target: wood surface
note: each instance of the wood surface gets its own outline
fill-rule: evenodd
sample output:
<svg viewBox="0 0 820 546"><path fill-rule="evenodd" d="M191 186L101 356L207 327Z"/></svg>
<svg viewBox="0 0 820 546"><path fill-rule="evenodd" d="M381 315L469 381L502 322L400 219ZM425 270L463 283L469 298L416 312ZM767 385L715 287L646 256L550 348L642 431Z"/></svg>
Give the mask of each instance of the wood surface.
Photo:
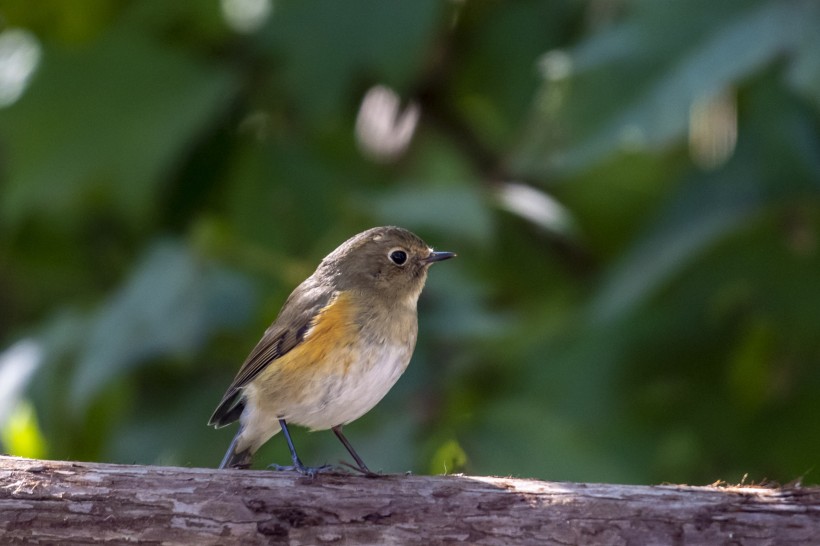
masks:
<svg viewBox="0 0 820 546"><path fill-rule="evenodd" d="M820 544L820 488L704 487L670 485L650 486L562 483L499 477L386 475L375 479L351 474L322 474L312 480L291 472L227 470L122 465L33 460L0 456L0 544L197 544L201 545L262 544L328 545L409 544L474 544L478 545L549 544L619 545L742 544L754 545Z"/></svg>

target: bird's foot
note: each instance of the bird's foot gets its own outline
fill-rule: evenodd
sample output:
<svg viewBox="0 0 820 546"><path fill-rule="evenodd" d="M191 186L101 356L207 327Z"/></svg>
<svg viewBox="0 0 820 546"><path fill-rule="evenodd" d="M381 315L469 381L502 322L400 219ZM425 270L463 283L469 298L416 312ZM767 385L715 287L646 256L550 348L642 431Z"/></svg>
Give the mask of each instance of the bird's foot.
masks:
<svg viewBox="0 0 820 546"><path fill-rule="evenodd" d="M268 469L279 471L295 471L307 477L314 478L320 473L325 472L331 472L339 469L331 465L324 465L316 467L308 467L300 462L297 464L285 466L274 464L268 465Z"/></svg>

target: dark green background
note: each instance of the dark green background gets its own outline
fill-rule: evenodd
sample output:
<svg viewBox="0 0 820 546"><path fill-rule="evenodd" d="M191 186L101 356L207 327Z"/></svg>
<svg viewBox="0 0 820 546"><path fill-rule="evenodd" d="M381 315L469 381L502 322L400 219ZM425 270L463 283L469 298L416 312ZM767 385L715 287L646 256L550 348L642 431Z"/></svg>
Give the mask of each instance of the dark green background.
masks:
<svg viewBox="0 0 820 546"><path fill-rule="evenodd" d="M39 367L2 421L7 449L41 435L40 448L20 451L52 458L202 466L216 466L234 432L204 426L229 381L292 289L342 240L373 225L397 224L415 231L439 250L457 251L458 259L434 267L420 303L420 340L410 369L378 407L345 430L372 469L429 473L460 471L565 480L637 483L739 481L818 481L820 434L820 4L797 0L627 0L499 1L275 0L268 20L253 34L230 28L217 1L1 1L1 29L26 29L41 45L41 60L22 98L0 110L0 344L6 349L25 339L43 352ZM374 84L389 87L421 113L410 147L397 157L377 160L356 142L355 124L363 96ZM736 113L737 144L706 160L690 142L693 114L704 104L723 104ZM332 434L295 431L295 440L306 463L336 462L347 455ZM261 450L257 465L288 460L281 436ZM523 184L529 215L505 198Z"/></svg>

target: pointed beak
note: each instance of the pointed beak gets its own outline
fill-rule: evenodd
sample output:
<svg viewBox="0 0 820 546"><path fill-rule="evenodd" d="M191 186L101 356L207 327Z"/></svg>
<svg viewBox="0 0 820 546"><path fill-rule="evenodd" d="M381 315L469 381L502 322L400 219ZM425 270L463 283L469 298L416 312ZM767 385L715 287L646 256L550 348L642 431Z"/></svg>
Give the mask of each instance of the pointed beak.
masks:
<svg viewBox="0 0 820 546"><path fill-rule="evenodd" d="M421 261L426 264L430 264L441 261L449 259L457 256L458 255L452 252L440 251L434 251Z"/></svg>

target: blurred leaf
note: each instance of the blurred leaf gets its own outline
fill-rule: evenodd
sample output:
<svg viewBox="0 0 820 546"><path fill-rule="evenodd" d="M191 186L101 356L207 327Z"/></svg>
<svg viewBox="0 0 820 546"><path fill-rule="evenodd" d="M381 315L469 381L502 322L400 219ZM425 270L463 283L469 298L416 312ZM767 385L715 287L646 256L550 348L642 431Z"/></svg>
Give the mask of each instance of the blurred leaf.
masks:
<svg viewBox="0 0 820 546"><path fill-rule="evenodd" d="M85 408L95 394L109 383L158 356L190 354L200 347L212 332L241 325L247 320L252 304L252 291L244 279L231 272L199 259L184 246L174 241L164 241L155 244L139 264L131 278L96 316L78 363L78 368L71 387L72 407Z"/></svg>
<svg viewBox="0 0 820 546"><path fill-rule="evenodd" d="M3 20L11 26L26 27L36 32L70 44L79 44L86 43L105 31L117 12L125 7L123 2L116 0L84 0L80 2L69 3L58 0L42 0L34 4L27 0L4 0L2 6Z"/></svg>
<svg viewBox="0 0 820 546"><path fill-rule="evenodd" d="M30 402L21 399L18 403L2 429L2 441L5 452L15 456L33 458L42 458L47 454L46 442L38 426L35 410Z"/></svg>
<svg viewBox="0 0 820 546"><path fill-rule="evenodd" d="M58 309L39 326L38 338L44 350L44 361L33 379L29 388L29 394L37 409L39 422L48 441L49 457L78 457L66 447L79 435L76 429L75 412L69 411L69 389L65 387L71 384L74 367L78 354L88 336L92 320L88 313L67 306Z"/></svg>
<svg viewBox="0 0 820 546"><path fill-rule="evenodd" d="M593 320L607 321L639 304L663 282L697 254L738 228L765 202L755 172L723 172L719 181L711 177L684 185L678 193L658 216L657 223L649 228L630 250L624 254L606 277L592 303L591 310Z"/></svg>
<svg viewBox="0 0 820 546"><path fill-rule="evenodd" d="M814 102L816 107L820 107L820 36L816 33L804 41L797 57L790 67L787 76L789 82L808 99Z"/></svg>
<svg viewBox="0 0 820 546"><path fill-rule="evenodd" d="M804 118L789 100L777 82L770 78L762 78L749 94L749 104L757 106L741 129L743 139L730 162L720 171L704 175L692 175L659 212L656 220L610 270L593 301L591 309L594 320L608 320L634 307L711 245L730 236L768 206L820 196L820 186L817 182L820 171L820 155L815 147L804 145L813 138ZM781 162L775 158L789 158Z"/></svg>
<svg viewBox="0 0 820 546"><path fill-rule="evenodd" d="M458 441L454 439L450 439L441 445L434 454L428 471L432 474L453 474L463 472L468 463L468 458L466 453Z"/></svg>
<svg viewBox="0 0 820 546"><path fill-rule="evenodd" d="M784 53L792 53L799 48L804 37L813 33L820 24L820 10L810 2L798 2L733 0L716 4L707 0L666 2L634 2L631 14L609 30L593 36L569 53L570 90L558 119L550 122L567 130L563 137L567 147L550 158L556 165L571 171L590 166L617 150L656 150L683 136L688 126L691 105L698 99L708 97L760 69Z"/></svg>
<svg viewBox="0 0 820 546"><path fill-rule="evenodd" d="M32 214L48 215L51 220L64 224L77 223L81 216L78 212L96 203L104 203L134 222L150 213L162 179L178 160L178 155L194 142L196 135L221 106L233 87L232 78L227 72L205 64L126 30L114 30L93 46L69 51L45 46L42 63L27 92L14 106L0 111L0 138L7 151L9 163L0 206L0 217L7 227L15 227Z"/></svg>
<svg viewBox="0 0 820 546"><path fill-rule="evenodd" d="M536 61L546 51L558 46L572 23L571 17L576 16L577 2L562 0L520 0L516 2L466 2L461 5L458 16L461 23L456 30L454 59L447 75L453 79L453 97L446 97L453 102L453 106L486 142L490 142L505 150L514 139L531 108L532 97L540 82Z"/></svg>
<svg viewBox="0 0 820 546"><path fill-rule="evenodd" d="M436 267L431 273L419 304L420 312L425 314L420 321L420 328L450 340L461 338L472 339L497 339L507 333L514 323L511 317L500 312L492 311L486 303L487 286L479 283L469 274L469 265L476 265L480 262L467 256L459 256L459 260L468 260L468 265L456 265L452 263L445 267ZM433 306L435 313L428 311Z"/></svg>
<svg viewBox="0 0 820 546"><path fill-rule="evenodd" d="M623 249L644 226L640 223L668 199L671 192L680 185L682 173L688 172L690 165L682 153L666 154L624 154L614 156L559 185L555 184L550 187L560 202L571 210L582 234L581 240L585 248L603 262L618 255Z"/></svg>
<svg viewBox="0 0 820 546"><path fill-rule="evenodd" d="M42 345L33 339L22 339L0 353L0 428L8 420L20 401L32 377L42 364L44 353Z"/></svg>
<svg viewBox="0 0 820 546"><path fill-rule="evenodd" d="M166 373L159 376L163 381L149 389L142 389L134 399L134 408L117 422L118 431L102 449L100 455L109 461L132 464L192 465L213 468L217 466L236 431L233 427L217 430L206 425L209 416L216 406L227 384L218 384L198 366L196 374L176 373Z"/></svg>
<svg viewBox="0 0 820 546"><path fill-rule="evenodd" d="M629 447L622 435L620 445L609 443L605 448L599 437L605 432L597 427L585 426L563 416L550 412L537 400L511 398L482 411L469 439L465 439L464 443L473 463L491 475L531 476L546 479L589 481L611 481L619 483L632 483L640 480L634 470L621 462L624 458L615 456L617 452Z"/></svg>
<svg viewBox="0 0 820 546"><path fill-rule="evenodd" d="M333 162L325 157L317 158L317 151L301 140L294 140L261 144L252 142L241 148L235 155L227 176L232 190L227 204L230 221L243 239L283 252L303 254L305 248L314 245L319 237L327 234L327 226L317 222L316 218L328 218L333 211L353 206L356 202L341 189L349 182L351 174L338 172ZM339 244L338 238L351 235L334 233L330 243ZM292 191L295 185L299 191Z"/></svg>
<svg viewBox="0 0 820 546"><path fill-rule="evenodd" d="M706 465L700 456L703 451L703 446L699 444L699 440L697 434L690 430L671 429L663 431L654 447L654 463L658 475L667 476L674 483L686 483L690 476L697 472L697 468ZM724 476L726 480L730 476Z"/></svg>
<svg viewBox="0 0 820 546"><path fill-rule="evenodd" d="M272 56L281 62L281 74L297 107L306 113L313 122L325 123L339 115L340 109L356 99L353 86L362 82L379 83L403 91L422 67L429 42L438 26L443 4L436 0L418 0L411 2L392 0L349 0L345 2L330 0L286 0L278 2L265 38L272 48Z"/></svg>
<svg viewBox="0 0 820 546"><path fill-rule="evenodd" d="M514 2L275 0L254 33L235 25L220 2L91 0L77 5L10 0L1 7L3 20L42 45L43 60L21 99L0 114L0 344L35 338L45 354L26 391L34 413L49 458L215 466L235 429L215 431L204 424L238 367L292 289L342 240L374 224L401 224L459 258L434 268L419 303L419 339L411 367L378 407L350 427L349 436L372 469L439 471L469 458L470 472L591 481L703 482L749 476L789 481L816 466L820 445L820 344L815 327L820 319L820 72L818 58L820 3L812 0L524 0ZM420 112L409 147L389 162L371 161L356 144L356 122L364 94L375 85L387 86ZM297 445L312 465L347 457L333 435L296 429ZM257 466L289 460L280 436L259 451ZM0 93L19 76L19 58L0 54ZM392 114L373 107L374 126L390 127ZM258 300L247 283L252 274L260 286ZM712 145L720 161L702 161Z"/></svg>
<svg viewBox="0 0 820 546"><path fill-rule="evenodd" d="M467 185L434 187L418 185L411 187L397 188L374 200L374 213L384 223L393 224L419 231L429 230L446 234L455 240L460 239L479 244L488 242L492 236L492 220L486 198L476 187Z"/></svg>
<svg viewBox="0 0 820 546"><path fill-rule="evenodd" d="M755 410L765 403L770 395L772 356L774 347L773 340L774 333L772 327L764 321L758 320L746 328L730 360L728 369L729 375L728 380L733 397L742 410L749 412Z"/></svg>

